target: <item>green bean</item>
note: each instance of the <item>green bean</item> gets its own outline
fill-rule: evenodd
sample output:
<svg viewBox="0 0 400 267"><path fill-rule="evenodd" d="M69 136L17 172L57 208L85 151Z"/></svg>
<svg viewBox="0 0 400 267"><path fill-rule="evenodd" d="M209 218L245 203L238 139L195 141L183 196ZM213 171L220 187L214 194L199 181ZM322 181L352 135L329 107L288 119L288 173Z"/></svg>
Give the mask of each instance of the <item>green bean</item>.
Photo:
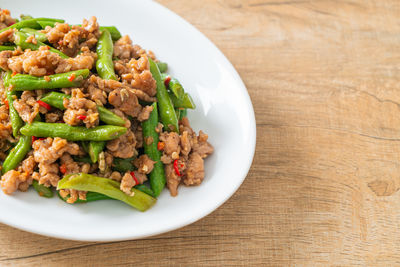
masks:
<svg viewBox="0 0 400 267"><path fill-rule="evenodd" d="M176 79L167 74L163 73L161 76L164 82L169 76L170 80L168 83L168 89L178 98L182 98L185 92L183 87L180 82Z"/></svg>
<svg viewBox="0 0 400 267"><path fill-rule="evenodd" d="M51 188L45 186L38 183L38 181L34 180L33 179L32 184L34 188L38 193L40 196L48 198L52 198L53 196L53 190L52 192Z"/></svg>
<svg viewBox="0 0 400 267"><path fill-rule="evenodd" d="M158 122L158 117L157 104L155 101L152 105L153 109L148 120L142 122L143 138L144 139L151 137L153 141L151 144L147 144L147 142L143 142L145 154L147 154L152 160L156 162L152 171L149 176L151 188L154 193L156 197L160 194L164 187L166 182L164 167L163 163L161 161L161 152L157 148L159 140L159 135L155 130L157 126Z"/></svg>
<svg viewBox="0 0 400 267"><path fill-rule="evenodd" d="M13 45L8 45L6 46L0 45L0 51L14 50L15 48L15 46Z"/></svg>
<svg viewBox="0 0 400 267"><path fill-rule="evenodd" d="M58 183L57 189L72 189L86 191L95 192L106 195L108 197L122 201L131 206L141 211L145 211L155 204L156 199L132 187L132 195L128 195L120 190L120 183L110 179L91 175L82 173L64 176Z"/></svg>
<svg viewBox="0 0 400 267"><path fill-rule="evenodd" d="M166 89L159 70L156 64L149 58L150 68L153 77L156 81L157 85L157 92L156 96L158 101L161 120L164 125L166 129L174 131L179 133L178 121L173 105Z"/></svg>
<svg viewBox="0 0 400 267"><path fill-rule="evenodd" d="M56 92L52 91L54 92L50 92L44 95L40 100L56 108L61 110L65 110L66 109L63 104L63 99L66 98L70 99L71 97L71 95L67 95L62 93Z"/></svg>
<svg viewBox="0 0 400 267"><path fill-rule="evenodd" d="M44 18L36 18L32 19L22 20L6 28L0 30L0 33L10 29L32 28L35 29L41 29L42 27L39 22L40 21L54 22L58 22L62 23L65 21L60 19Z"/></svg>
<svg viewBox="0 0 400 267"><path fill-rule="evenodd" d="M126 122L124 121L125 120L111 111L101 106L97 106L97 107L99 114L99 119L105 123L109 125L124 126ZM65 107L63 105L63 99L66 98L72 98L70 97L72 96L57 92L49 92L40 100L48 104L61 110L65 110Z"/></svg>
<svg viewBox="0 0 400 267"><path fill-rule="evenodd" d="M161 73L165 73L168 69L168 64L164 62L158 62L156 63Z"/></svg>
<svg viewBox="0 0 400 267"><path fill-rule="evenodd" d="M13 136L16 137L19 135L19 131L20 129L23 125L24 124L18 113L15 109L13 105L14 97L16 97L16 92L14 91L6 91L7 101L8 99L9 110L9 114L12 128L13 132Z"/></svg>
<svg viewBox="0 0 400 267"><path fill-rule="evenodd" d="M81 126L71 126L67 124L59 123L55 123L33 122L32 124L28 124L21 128L20 131L24 135L40 137L58 137L66 139L70 141L106 141L115 139L122 135L126 133L127 129L123 127L110 125L105 125L99 126L92 128L88 128Z"/></svg>
<svg viewBox="0 0 400 267"><path fill-rule="evenodd" d="M111 111L101 106L97 106L97 107L99 114L99 119L105 123L109 125L124 126L126 123L123 118L122 118Z"/></svg>
<svg viewBox="0 0 400 267"><path fill-rule="evenodd" d="M151 197L156 197L154 193L150 188L143 184L138 184L140 185L136 185L134 188L141 191L142 192L147 194L148 195L153 196Z"/></svg>
<svg viewBox="0 0 400 267"><path fill-rule="evenodd" d="M33 35L37 41L42 42L46 42L48 40L46 34L34 29L30 28L23 28L19 30L24 33L25 33L30 36Z"/></svg>
<svg viewBox="0 0 400 267"><path fill-rule="evenodd" d="M118 29L114 26L101 26L99 27L100 31L108 30L111 35L112 40L115 41L119 40L121 38L121 34Z"/></svg>
<svg viewBox="0 0 400 267"><path fill-rule="evenodd" d="M23 50L28 49L34 50L38 50L40 46L47 46L47 45L42 42L41 43L38 39L36 44L28 42L27 41L28 36L27 34L20 31L19 31L15 33L14 34L14 43L18 46L22 48ZM61 58L69 58L69 57L65 55L65 54L58 50L49 46L48 45L50 51L55 53L59 54Z"/></svg>
<svg viewBox="0 0 400 267"><path fill-rule="evenodd" d="M79 87L83 82L89 75L89 71L90 70L86 69L79 70L63 73L46 76L51 80L47 81L44 77L37 77L26 74L17 74L9 79L9 83L13 86L12 90L17 91L35 90L46 89L50 89L72 87ZM75 77L76 77L72 80L71 77Z"/></svg>
<svg viewBox="0 0 400 267"><path fill-rule="evenodd" d="M34 18L30 15L26 15L22 14L20 16L21 21L24 20L32 19Z"/></svg>
<svg viewBox="0 0 400 267"><path fill-rule="evenodd" d="M113 199L105 195L99 193L93 192L87 192L86 195L86 200L82 200L78 198L74 203L84 203L91 202L99 200L109 199ZM67 202L68 198L69 198L68 196L66 197L65 198L60 195L59 190L57 190L57 194L59 198L65 202Z"/></svg>
<svg viewBox="0 0 400 267"><path fill-rule="evenodd" d="M185 117L187 117L187 109L180 109L179 108L180 112L179 120L181 120Z"/></svg>
<svg viewBox="0 0 400 267"><path fill-rule="evenodd" d="M72 156L74 161L78 162L89 163L91 164L92 162L90 158L91 157L86 156L80 157L76 156Z"/></svg>
<svg viewBox="0 0 400 267"><path fill-rule="evenodd" d="M114 69L112 58L113 52L113 44L110 33L106 30L103 30L98 40L96 48L97 55L96 68L98 75L103 79L107 79L118 80L115 74Z"/></svg>
<svg viewBox="0 0 400 267"><path fill-rule="evenodd" d="M3 163L2 170L3 174L11 170L15 169L18 165L24 158L26 155L31 149L31 140L32 140L31 136L23 136L25 135L21 136L17 144L10 152Z"/></svg>
<svg viewBox="0 0 400 267"><path fill-rule="evenodd" d="M54 27L56 22L52 21L45 21L39 20L36 22L40 25L41 29L45 29L48 25L49 26L53 28Z"/></svg>
<svg viewBox="0 0 400 267"><path fill-rule="evenodd" d="M188 93L184 93L183 97L181 98L177 98L174 94L170 93L169 95L172 102L175 108L184 108L195 109L196 106L191 97Z"/></svg>
<svg viewBox="0 0 400 267"><path fill-rule="evenodd" d="M88 149L88 153L91 159L92 163L96 163L98 161L99 155L104 149L106 142L103 141L99 142L94 141L90 141L89 144Z"/></svg>
<svg viewBox="0 0 400 267"><path fill-rule="evenodd" d="M132 160L133 162L134 158L122 159L124 158L114 158L113 161L112 166L112 170L122 172L122 173L135 170L135 168L132 163Z"/></svg>

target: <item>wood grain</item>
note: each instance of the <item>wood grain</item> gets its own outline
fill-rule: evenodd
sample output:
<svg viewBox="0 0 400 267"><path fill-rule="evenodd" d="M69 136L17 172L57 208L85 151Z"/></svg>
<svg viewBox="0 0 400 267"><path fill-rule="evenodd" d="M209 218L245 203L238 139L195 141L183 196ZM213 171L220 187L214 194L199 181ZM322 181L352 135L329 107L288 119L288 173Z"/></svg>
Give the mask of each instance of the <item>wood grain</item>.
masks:
<svg viewBox="0 0 400 267"><path fill-rule="evenodd" d="M108 243L90 243L59 240L35 235L0 225L0 266L100 266L105 265L180 266L400 266L400 163L400 33L400 2L396 0L289 1L285 0L212 0L196 1L160 0L159 2L185 18L212 40L232 62L245 82L254 105L257 122L257 147L253 165L244 183L235 195L218 210L198 222L179 230L143 240Z"/></svg>

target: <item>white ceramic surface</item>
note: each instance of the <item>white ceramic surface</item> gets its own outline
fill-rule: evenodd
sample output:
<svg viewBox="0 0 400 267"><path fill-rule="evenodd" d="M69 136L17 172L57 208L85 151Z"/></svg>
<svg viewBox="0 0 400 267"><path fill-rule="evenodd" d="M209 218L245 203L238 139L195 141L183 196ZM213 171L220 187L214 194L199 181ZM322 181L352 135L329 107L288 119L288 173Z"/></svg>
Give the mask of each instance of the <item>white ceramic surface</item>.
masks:
<svg viewBox="0 0 400 267"><path fill-rule="evenodd" d="M100 201L86 204L68 205L56 197L50 200L39 197L33 189L26 193L18 192L11 196L7 196L0 191L0 221L11 226L35 233L65 239L92 241L114 241L141 238L170 231L192 223L209 214L226 201L240 186L247 174L253 159L256 137L255 119L252 104L242 81L228 60L208 39L186 21L162 6L152 1L130 1L114 0L87 1L72 0L68 1L40 0L31 1L15 0L1 0L1 8L8 8L13 15L29 14L35 17L47 17L64 18L70 23L79 23L82 19L95 15L101 25L116 25L123 34L129 34L135 43L140 44L143 48L153 50L159 59L169 63L170 73L178 78L196 102L198 109L189 112L189 118L195 131L202 129L209 135L209 141L215 146L215 153L206 160L205 168L206 172L205 179L200 186L188 188L181 186L177 198L170 197L168 190L164 191L153 208L143 214L118 201Z"/></svg>

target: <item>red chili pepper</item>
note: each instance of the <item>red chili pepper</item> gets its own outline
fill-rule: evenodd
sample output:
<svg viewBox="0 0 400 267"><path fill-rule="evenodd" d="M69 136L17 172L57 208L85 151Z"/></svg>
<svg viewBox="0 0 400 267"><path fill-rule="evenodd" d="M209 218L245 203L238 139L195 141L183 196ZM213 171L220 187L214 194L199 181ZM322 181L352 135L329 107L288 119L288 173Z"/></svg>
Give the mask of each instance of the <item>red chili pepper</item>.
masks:
<svg viewBox="0 0 400 267"><path fill-rule="evenodd" d="M16 23L14 22L11 23L7 26L10 26Z"/></svg>
<svg viewBox="0 0 400 267"><path fill-rule="evenodd" d="M169 76L167 76L164 81L165 86L168 87L169 85L170 80L171 82L171 77Z"/></svg>
<svg viewBox="0 0 400 267"><path fill-rule="evenodd" d="M11 76L15 76L17 73L18 72L14 71Z"/></svg>
<svg viewBox="0 0 400 267"><path fill-rule="evenodd" d="M6 108L9 108L9 104L8 100L4 100L4 104L8 107Z"/></svg>
<svg viewBox="0 0 400 267"><path fill-rule="evenodd" d="M47 109L47 110L51 110L51 106L48 104L40 100L38 100L37 103L41 106Z"/></svg>
<svg viewBox="0 0 400 267"><path fill-rule="evenodd" d="M81 120L85 120L87 117L88 116L82 115L78 115L77 118Z"/></svg>
<svg viewBox="0 0 400 267"><path fill-rule="evenodd" d="M178 160L176 160L178 159L174 160L173 165L175 172L178 176L182 176L181 175L179 171L178 164Z"/></svg>
<svg viewBox="0 0 400 267"><path fill-rule="evenodd" d="M76 77L75 73L72 73L68 78L68 79L71 83Z"/></svg>
<svg viewBox="0 0 400 267"><path fill-rule="evenodd" d="M63 174L65 174L67 171L66 164L65 163L63 164L59 167L60 172Z"/></svg>
<svg viewBox="0 0 400 267"><path fill-rule="evenodd" d="M161 141L159 141L157 145L157 149L160 151L164 149L165 145L165 143Z"/></svg>
<svg viewBox="0 0 400 267"><path fill-rule="evenodd" d="M135 181L135 185L138 185L139 183L133 171L131 171L130 174L134 180Z"/></svg>

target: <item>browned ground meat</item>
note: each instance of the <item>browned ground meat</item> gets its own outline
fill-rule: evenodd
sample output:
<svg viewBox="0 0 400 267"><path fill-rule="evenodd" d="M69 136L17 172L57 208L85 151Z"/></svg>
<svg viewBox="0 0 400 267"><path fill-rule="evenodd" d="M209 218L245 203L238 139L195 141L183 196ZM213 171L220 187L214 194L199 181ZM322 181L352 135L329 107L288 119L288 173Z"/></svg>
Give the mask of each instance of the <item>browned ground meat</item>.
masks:
<svg viewBox="0 0 400 267"><path fill-rule="evenodd" d="M59 173L59 165L55 161L61 157L64 153L68 153L74 155L82 154L78 145L73 143L68 143L67 140L56 137L54 139L49 137L49 138L42 140L37 140L33 142L32 147L34 151L33 155L36 162L39 162L39 173L35 172L32 177L40 182L38 183L47 186L56 186L60 178Z"/></svg>
<svg viewBox="0 0 400 267"><path fill-rule="evenodd" d="M153 107L151 106L145 106L139 114L137 118L139 122L140 121L141 122L147 120L150 116L151 111L152 113Z"/></svg>
<svg viewBox="0 0 400 267"><path fill-rule="evenodd" d="M11 136L12 131L12 127L9 118L9 111L6 105L4 105L0 107L0 140L6 140L10 138Z"/></svg>
<svg viewBox="0 0 400 267"><path fill-rule="evenodd" d="M0 9L0 29L2 29L12 25L12 24L16 23L16 20L10 16L10 11L6 9Z"/></svg>
<svg viewBox="0 0 400 267"><path fill-rule="evenodd" d="M131 192L131 189L136 185L135 181L129 172L126 172L122 178L120 186L121 191L122 191L126 194L132 196L134 195L134 192Z"/></svg>
<svg viewBox="0 0 400 267"><path fill-rule="evenodd" d="M128 35L125 35L116 42L115 41L113 54L115 58L116 57L120 59L126 59L137 58L141 55L146 53L146 51L142 49L139 45L132 45L132 41Z"/></svg>
<svg viewBox="0 0 400 267"><path fill-rule="evenodd" d="M14 42L14 35L15 29L9 29L0 33L0 45L4 44L5 43Z"/></svg>
<svg viewBox="0 0 400 267"><path fill-rule="evenodd" d="M22 191L26 191L32 183L32 176L35 166L36 168L36 163L33 156L29 156L19 166L17 171L11 170L4 174L2 177L0 184L4 193L11 194L18 189L18 190Z"/></svg>
<svg viewBox="0 0 400 267"><path fill-rule="evenodd" d="M135 136L132 131L128 130L126 134L123 135L116 139L107 142L107 146L108 151L112 156L122 158L129 158L134 156L138 154L137 153L135 146L136 146L136 141Z"/></svg>
<svg viewBox="0 0 400 267"><path fill-rule="evenodd" d="M16 109L19 115L22 119L24 121L31 124L39 112L39 105L37 102L35 92L31 91L24 91L19 99L14 100L13 103L14 108Z"/></svg>
<svg viewBox="0 0 400 267"><path fill-rule="evenodd" d="M41 46L38 51L25 50L22 54L20 50L12 51L4 51L0 52L0 67L5 70L10 70L16 73L24 73L36 76L42 76L57 73L62 73L74 70L83 69L90 69L92 68L96 58L95 54L89 51L86 51L79 55L73 58L63 59L57 54L50 51L48 46Z"/></svg>
<svg viewBox="0 0 400 267"><path fill-rule="evenodd" d="M124 113L133 117L137 117L141 111L143 107L139 104L138 99L131 89L116 89L110 93L108 99L109 103L113 105L116 108L124 112Z"/></svg>
<svg viewBox="0 0 400 267"><path fill-rule="evenodd" d="M181 181L181 177L177 175L172 164L169 164L165 165L165 171L167 182L167 186L170 192L171 196L176 196L178 193L177 189Z"/></svg>
<svg viewBox="0 0 400 267"><path fill-rule="evenodd" d="M51 110L53 111L46 114L45 115L45 121L51 123L59 122L63 120L63 112L59 110Z"/></svg>
<svg viewBox="0 0 400 267"><path fill-rule="evenodd" d="M64 198L68 197L66 201L66 202L71 204L75 203L78 199L82 200L86 200L86 191L80 191L72 189L62 189L59 191L61 196Z"/></svg>
<svg viewBox="0 0 400 267"><path fill-rule="evenodd" d="M160 134L160 141L164 143L163 154L162 158L161 156L161 161L165 164L169 164L174 160L179 158L180 149L179 142L180 142L179 135L175 132L164 132Z"/></svg>
<svg viewBox="0 0 400 267"><path fill-rule="evenodd" d="M92 17L88 20L84 19L82 25L83 26L72 25L72 26L66 23L56 23L54 28L47 26L43 31L46 35L49 41L53 46L67 55L72 57L76 55L79 50L83 47L93 48L96 44L99 36L100 36L99 27L96 17Z"/></svg>
<svg viewBox="0 0 400 267"><path fill-rule="evenodd" d="M152 171L154 167L155 161L151 160L145 153L143 156L142 154L139 158L135 159L134 164L136 168L137 166L138 172L145 174L149 174Z"/></svg>
<svg viewBox="0 0 400 267"><path fill-rule="evenodd" d="M162 132L160 135L160 140L163 145L163 154L161 158L162 162L165 164L165 170L168 187L172 196L177 195L177 188L182 181L184 185L190 186L193 185L199 185L204 179L204 158L211 154L213 151L213 147L208 142L208 136L200 130L198 137L190 126L187 118L183 118L180 122L180 128L181 136L174 132ZM177 170L175 170L174 161L176 164Z"/></svg>
<svg viewBox="0 0 400 267"><path fill-rule="evenodd" d="M134 88L144 91L147 95L154 96L156 93L156 83L151 74L149 66L148 58L146 54L144 54L138 59L133 58L129 61L125 60L120 60L115 62L114 66L116 71L121 78L123 83L130 85Z"/></svg>
<svg viewBox="0 0 400 267"><path fill-rule="evenodd" d="M66 175L69 174L78 173L82 170L81 169L77 162L75 162L72 158L70 154L66 153L65 153L61 156L60 161L60 166L63 166L65 173L62 173Z"/></svg>
<svg viewBox="0 0 400 267"><path fill-rule="evenodd" d="M11 194L19 188L19 185L25 183L29 181L29 177L26 173L13 170L10 170L2 176L2 178L0 182L3 192L7 194Z"/></svg>
<svg viewBox="0 0 400 267"><path fill-rule="evenodd" d="M80 89L73 89L71 95L73 96L69 99L65 97L63 104L66 109L63 118L64 122L70 125L79 125L84 123L87 128L89 128L97 126L99 122L99 114L97 110L97 106L95 102L87 99L87 95L83 94Z"/></svg>

